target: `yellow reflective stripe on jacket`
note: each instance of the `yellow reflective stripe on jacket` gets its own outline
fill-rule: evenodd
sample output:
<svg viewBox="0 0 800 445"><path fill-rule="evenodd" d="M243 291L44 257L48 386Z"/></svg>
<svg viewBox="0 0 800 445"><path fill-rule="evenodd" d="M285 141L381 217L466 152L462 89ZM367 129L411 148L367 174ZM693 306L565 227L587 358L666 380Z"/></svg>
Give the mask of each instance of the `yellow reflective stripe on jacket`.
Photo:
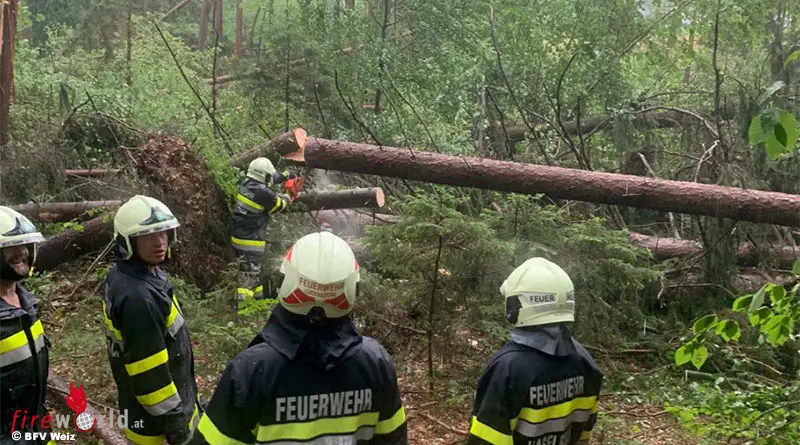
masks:
<svg viewBox="0 0 800 445"><path fill-rule="evenodd" d="M174 382L171 382L170 384L156 391L140 396L136 396L136 398L139 402L148 412L150 414L154 416L162 415L180 404L181 400Z"/></svg>
<svg viewBox="0 0 800 445"><path fill-rule="evenodd" d="M248 207L250 207L250 210L259 211L264 211L265 207L251 200L245 196L240 193L238 193L236 197L237 200Z"/></svg>
<svg viewBox="0 0 800 445"><path fill-rule="evenodd" d="M124 428L123 432L127 439L137 445L163 445L166 439L164 435L152 436L143 435L135 432L127 428ZM197 424L198 409L196 404L191 418L187 425L191 432L195 430Z"/></svg>
<svg viewBox="0 0 800 445"><path fill-rule="evenodd" d="M184 325L184 320L176 303L173 301L171 308L170 314L168 316L166 321L167 329L171 335L176 336L181 327Z"/></svg>
<svg viewBox="0 0 800 445"><path fill-rule="evenodd" d="M484 440L494 445L513 445L513 440L511 435L504 434L479 421L476 416L473 416L469 433L474 436Z"/></svg>
<svg viewBox="0 0 800 445"><path fill-rule="evenodd" d="M375 427L375 434L388 434L392 432L398 428L406 421L406 417L404 408L402 405L395 413L391 418L384 420L378 422Z"/></svg>
<svg viewBox="0 0 800 445"><path fill-rule="evenodd" d="M125 364L126 371L131 377L145 372L168 362L168 353L166 348L150 356L135 362L129 364Z"/></svg>
<svg viewBox="0 0 800 445"><path fill-rule="evenodd" d="M32 356L31 348L28 343L28 340L24 329L0 341L0 367L3 367L26 360ZM44 347L45 343L43 335L43 328L40 320L37 320L30 328L32 337L34 342L34 348L37 353Z"/></svg>
<svg viewBox="0 0 800 445"><path fill-rule="evenodd" d="M522 420L532 423L540 423L547 420L563 418L569 415L574 411L579 410L587 410L591 413L597 412L597 396L591 396L578 398L559 404L539 409L523 408L518 417Z"/></svg>
<svg viewBox="0 0 800 445"><path fill-rule="evenodd" d="M277 198L276 196L276 201L272 208L271 207L270 213L273 213L277 211L277 210L281 210L286 207L286 201L282 198L279 195Z"/></svg>
<svg viewBox="0 0 800 445"><path fill-rule="evenodd" d="M107 308L105 300L103 300L102 305L104 320L107 330L112 334L114 338L122 343L123 339L121 332L114 326L112 321L108 315Z"/></svg>
<svg viewBox="0 0 800 445"><path fill-rule="evenodd" d="M319 436L330 435L357 434L362 427L369 427L369 437L358 437L367 441L371 436L373 426L378 422L379 412L366 412L357 415L344 417L319 419L312 421L270 425L257 427L257 441L262 442L278 440L285 440L306 441Z"/></svg>
<svg viewBox="0 0 800 445"><path fill-rule="evenodd" d="M209 445L247 445L245 443L229 437L219 431L219 430L207 414L201 418L197 428L198 432L202 433L205 440Z"/></svg>
<svg viewBox="0 0 800 445"><path fill-rule="evenodd" d="M262 240L247 240L238 238L231 236L231 241L235 248L242 250L264 251L263 250L266 245L266 242Z"/></svg>

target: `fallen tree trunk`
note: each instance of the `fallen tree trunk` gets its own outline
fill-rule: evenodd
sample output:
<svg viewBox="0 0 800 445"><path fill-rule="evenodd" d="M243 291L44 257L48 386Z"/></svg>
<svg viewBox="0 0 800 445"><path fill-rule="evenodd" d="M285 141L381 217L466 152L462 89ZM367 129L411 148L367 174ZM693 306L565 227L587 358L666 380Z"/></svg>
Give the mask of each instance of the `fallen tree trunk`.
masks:
<svg viewBox="0 0 800 445"><path fill-rule="evenodd" d="M71 220L79 216L88 211L107 207L110 208L115 208L122 204L120 200L111 200L109 201L63 202L24 204L11 207L31 219L49 222L61 222Z"/></svg>
<svg viewBox="0 0 800 445"><path fill-rule="evenodd" d="M638 233L630 233L629 238L634 245L649 249L659 261L671 258L683 258L700 254L703 250L702 243L696 241L650 236ZM776 246L765 249L770 257L776 259L780 268L791 268L796 259L800 257L800 249L796 249L791 246ZM750 243L742 243L737 250L737 263L742 266L756 266L759 260L757 249Z"/></svg>
<svg viewBox="0 0 800 445"><path fill-rule="evenodd" d="M470 157L463 157L390 147L306 137L304 130L298 128L275 139L268 144L286 159L314 168L395 177L441 184L528 194L546 194L553 198L644 208L661 211L722 217L737 220L800 227L800 196L788 194L697 183L665 180L637 176L537 165Z"/></svg>
<svg viewBox="0 0 800 445"><path fill-rule="evenodd" d="M754 269L742 269L732 280L733 289L726 289L727 291L732 292L732 296L758 292L766 283L772 283L789 288L798 283L798 278L789 273L776 273L769 276ZM706 282L699 274L693 273L689 273L677 277L667 278L664 282L664 292L672 293L680 289L719 287L718 285Z"/></svg>
<svg viewBox="0 0 800 445"><path fill-rule="evenodd" d="M110 416L108 412L103 413L98 411L88 403L85 410L91 417L97 420L96 426L92 432L94 436L103 441L104 444L113 445L124 445L127 443L119 431L118 425L109 425ZM66 380L57 375L51 371L48 376L47 383L48 394L50 395L49 400L56 403L61 409L72 414L72 409L67 405L65 396L69 393L69 386ZM114 421L118 419L119 413L118 411L114 417Z"/></svg>
<svg viewBox="0 0 800 445"><path fill-rule="evenodd" d="M86 222L80 231L68 229L48 239L39 246L35 266L36 270L51 270L61 264L72 260L86 253L103 250L113 238L113 221L105 221L104 217L100 216Z"/></svg>
<svg viewBox="0 0 800 445"><path fill-rule="evenodd" d="M400 220L400 216L396 215L384 214L378 213L370 214L366 212L362 213L352 209L338 209L336 210L324 210L309 212L305 218L307 223L320 224L329 224L334 233L338 235L351 236L358 236L363 234L364 228L370 226L381 226L394 223Z"/></svg>
<svg viewBox="0 0 800 445"><path fill-rule="evenodd" d="M229 160L229 164L242 169L246 169L249 163L260 156L264 156L273 151L278 151L276 147L283 146L291 146L294 144L304 145L306 138L306 134L305 130L299 128L292 131L284 133L280 135L263 146L252 149L237 156Z"/></svg>
<svg viewBox="0 0 800 445"><path fill-rule="evenodd" d="M111 174L116 174L120 172L120 169L68 169L63 172L67 175L86 177L98 177L105 176Z"/></svg>
<svg viewBox="0 0 800 445"><path fill-rule="evenodd" d="M291 211L310 211L328 209L347 209L363 207L374 208L382 208L385 202L385 198L382 189L378 187L372 188L360 188L348 190L329 192L308 193L304 192L299 194L293 206L290 207Z"/></svg>

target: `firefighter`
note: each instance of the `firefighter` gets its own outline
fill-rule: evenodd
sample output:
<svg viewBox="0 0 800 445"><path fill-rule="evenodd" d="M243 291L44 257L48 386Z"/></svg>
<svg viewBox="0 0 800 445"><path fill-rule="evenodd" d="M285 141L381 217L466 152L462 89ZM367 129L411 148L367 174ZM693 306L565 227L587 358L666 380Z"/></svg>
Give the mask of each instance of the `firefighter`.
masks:
<svg viewBox="0 0 800 445"><path fill-rule="evenodd" d="M46 443L55 445L55 441L13 439L11 431L30 432L43 432L40 422L33 422L33 429L30 421L32 416L43 417L48 414L45 406L46 386L49 370L49 342L44 333L42 323L38 315L38 300L19 283L24 279L32 275L37 252L37 244L44 241L43 236L26 217L8 207L0 206L0 444L21 444ZM23 415L29 420L22 426Z"/></svg>
<svg viewBox="0 0 800 445"><path fill-rule="evenodd" d="M590 432L596 422L598 407L597 401L603 378L601 371L589 353L571 334L566 324L574 321L575 300L573 282L562 268L545 258L530 258L511 273L499 289L505 300L505 319L512 325L511 338L490 360L479 380L475 397L467 445L518 445L522 444L585 445L589 443Z"/></svg>
<svg viewBox="0 0 800 445"><path fill-rule="evenodd" d="M343 443L355 445L404 445L408 444L405 412L397 385L396 373L390 355L375 339L358 334L350 316L357 294L360 269L353 252L345 241L330 232L324 231L302 236L288 251L279 270L285 276L278 293L280 303L273 311L267 324L246 350L239 353L225 368L191 444L236 444Z"/></svg>
<svg viewBox="0 0 800 445"><path fill-rule="evenodd" d="M249 165L246 177L240 184L233 208L231 234L231 243L240 261L240 281L237 291L237 302L252 297L258 300L264 299L263 287L260 283L260 268L266 247L267 227L272 214L285 210L289 204L289 198L275 193L269 186L276 184L281 184L291 177L288 171L278 173L269 159L261 157L252 161Z"/></svg>
<svg viewBox="0 0 800 445"><path fill-rule="evenodd" d="M189 440L199 418L192 349L189 333L176 295L164 272L158 266L171 256L170 244L175 242L177 229L181 224L166 205L152 197L137 195L123 204L117 212L114 221L117 261L107 276L103 306L108 344L108 355L113 376L117 386L119 410L128 413L129 425L123 432L131 444L184 444Z"/></svg>

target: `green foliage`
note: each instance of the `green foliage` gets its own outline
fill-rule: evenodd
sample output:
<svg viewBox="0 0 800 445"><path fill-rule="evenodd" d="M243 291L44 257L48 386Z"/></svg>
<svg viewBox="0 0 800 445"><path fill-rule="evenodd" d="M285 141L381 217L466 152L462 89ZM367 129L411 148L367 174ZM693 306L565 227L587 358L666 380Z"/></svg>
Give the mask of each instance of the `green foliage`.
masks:
<svg viewBox="0 0 800 445"><path fill-rule="evenodd" d="M792 114L784 110L774 109L768 109L752 119L749 131L749 140L752 145L757 145L763 143L770 158L775 160L784 154L790 154L794 152L795 147L798 137L798 126L797 121Z"/></svg>

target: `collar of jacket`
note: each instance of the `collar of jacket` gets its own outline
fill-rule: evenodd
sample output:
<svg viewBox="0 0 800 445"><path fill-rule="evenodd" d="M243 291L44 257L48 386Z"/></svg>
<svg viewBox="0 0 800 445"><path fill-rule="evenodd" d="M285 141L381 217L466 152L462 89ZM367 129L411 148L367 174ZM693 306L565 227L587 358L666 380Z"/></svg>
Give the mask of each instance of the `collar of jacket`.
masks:
<svg viewBox="0 0 800 445"><path fill-rule="evenodd" d="M290 360L300 357L327 370L333 368L338 360L344 356L351 348L361 343L362 338L356 331L351 318L347 316L336 319L329 319L323 326L312 326L306 317L292 313L278 304L273 311L265 327L251 345L265 342L277 350Z"/></svg>
<svg viewBox="0 0 800 445"><path fill-rule="evenodd" d="M571 334L568 328L565 324L559 324L520 328L514 328L511 332L511 340L515 343L527 346L552 356L564 356L575 354L576 351Z"/></svg>
<svg viewBox="0 0 800 445"><path fill-rule="evenodd" d="M0 298L0 320L8 317L16 311L23 310L29 314L35 315L38 300L19 283L16 286L16 292L19 298L21 308L18 308L9 304L2 298Z"/></svg>
<svg viewBox="0 0 800 445"><path fill-rule="evenodd" d="M166 292L169 286L166 275L159 267L155 267L152 271L143 263L137 259L133 258L126 261L120 261L117 263L119 271L124 274L144 281L152 285L157 289L162 290Z"/></svg>

